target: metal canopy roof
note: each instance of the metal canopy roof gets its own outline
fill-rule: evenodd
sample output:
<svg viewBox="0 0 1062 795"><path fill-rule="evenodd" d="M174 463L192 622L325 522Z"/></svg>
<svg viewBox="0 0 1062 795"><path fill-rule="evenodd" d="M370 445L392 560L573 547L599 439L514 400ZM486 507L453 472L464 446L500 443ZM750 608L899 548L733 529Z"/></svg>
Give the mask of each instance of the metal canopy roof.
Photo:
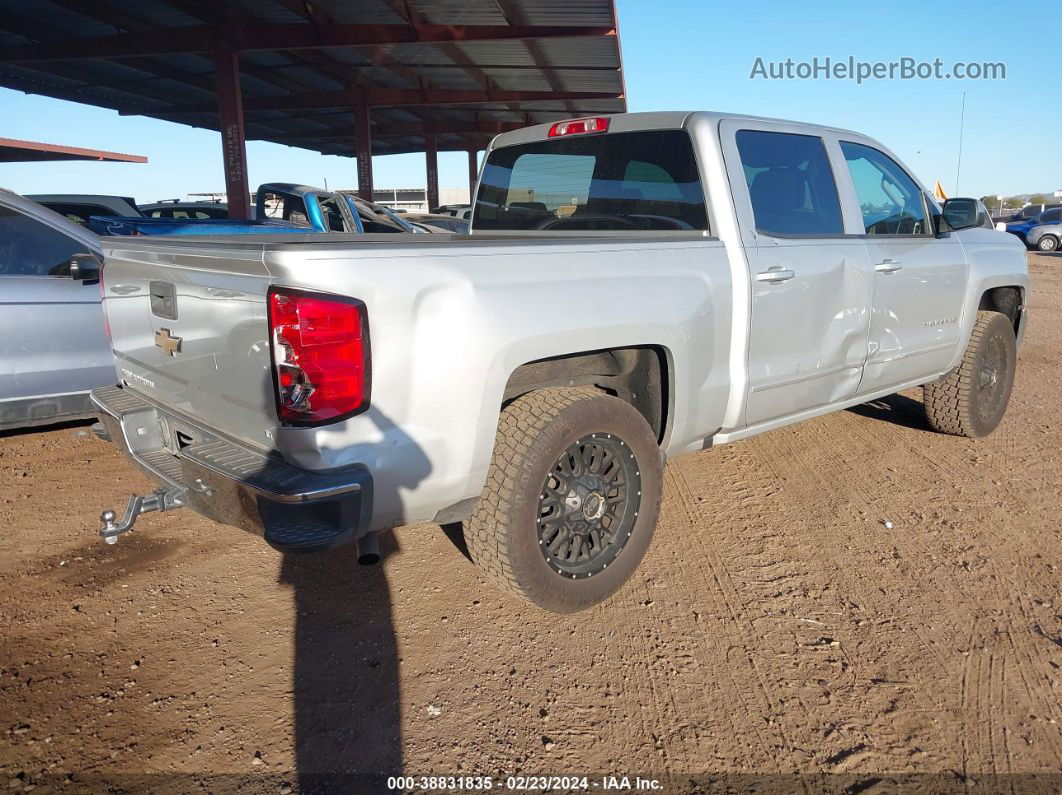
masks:
<svg viewBox="0 0 1062 795"><path fill-rule="evenodd" d="M371 107L373 155L425 151L427 134L434 130L439 150L482 149L493 134L555 119L626 110L614 0L25 0L0 6L0 86L211 129L219 130L214 53L239 51L246 136L338 155L354 156L355 106Z"/></svg>
<svg viewBox="0 0 1062 795"><path fill-rule="evenodd" d="M90 160L120 162L147 163L149 159L145 156L133 155L106 151L6 138L0 138L0 162L30 162L68 160Z"/></svg>

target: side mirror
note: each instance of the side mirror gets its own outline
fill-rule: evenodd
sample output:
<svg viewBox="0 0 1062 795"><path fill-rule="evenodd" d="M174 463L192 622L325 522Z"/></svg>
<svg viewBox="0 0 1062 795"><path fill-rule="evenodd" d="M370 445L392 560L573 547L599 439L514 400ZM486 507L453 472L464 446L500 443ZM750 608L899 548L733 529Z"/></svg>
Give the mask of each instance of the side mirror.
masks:
<svg viewBox="0 0 1062 795"><path fill-rule="evenodd" d="M89 253L77 253L72 256L69 262L69 274L72 279L88 283L98 281L103 264L96 255Z"/></svg>
<svg viewBox="0 0 1062 795"><path fill-rule="evenodd" d="M957 231L981 226L983 222L978 199L973 198L952 198L945 201L943 207L943 216L948 228L953 231Z"/></svg>

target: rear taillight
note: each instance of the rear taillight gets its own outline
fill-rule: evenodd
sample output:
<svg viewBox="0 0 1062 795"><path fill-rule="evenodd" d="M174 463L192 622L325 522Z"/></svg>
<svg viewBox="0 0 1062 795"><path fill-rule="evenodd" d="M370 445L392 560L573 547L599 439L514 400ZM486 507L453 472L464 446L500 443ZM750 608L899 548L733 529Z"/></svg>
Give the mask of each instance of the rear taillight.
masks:
<svg viewBox="0 0 1062 795"><path fill-rule="evenodd" d="M609 125L609 117L589 117L558 122L552 125L548 133L548 137L557 137L576 134L607 132Z"/></svg>
<svg viewBox="0 0 1062 795"><path fill-rule="evenodd" d="M280 420L287 425L317 425L335 422L363 411L369 404L369 345L367 320L364 303L353 299L275 287L269 294L269 319L277 410Z"/></svg>

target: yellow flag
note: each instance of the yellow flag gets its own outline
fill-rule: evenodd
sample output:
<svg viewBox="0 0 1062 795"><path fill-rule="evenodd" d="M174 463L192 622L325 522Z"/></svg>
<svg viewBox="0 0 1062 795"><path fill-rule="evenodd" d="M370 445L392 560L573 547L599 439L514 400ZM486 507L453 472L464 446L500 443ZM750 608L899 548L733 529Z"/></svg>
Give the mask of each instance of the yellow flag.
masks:
<svg viewBox="0 0 1062 795"><path fill-rule="evenodd" d="M948 198L941 184L938 179L935 184L934 195L936 199L943 201Z"/></svg>

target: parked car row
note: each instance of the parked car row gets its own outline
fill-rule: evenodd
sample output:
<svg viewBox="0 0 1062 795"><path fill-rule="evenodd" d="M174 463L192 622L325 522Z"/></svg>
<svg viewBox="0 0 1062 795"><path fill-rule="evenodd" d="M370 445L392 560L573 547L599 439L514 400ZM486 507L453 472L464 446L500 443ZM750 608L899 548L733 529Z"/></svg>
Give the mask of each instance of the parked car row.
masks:
<svg viewBox="0 0 1062 795"><path fill-rule="evenodd" d="M341 231L351 233L375 232L468 233L468 222L451 213L408 215L364 200L351 192L334 193L314 187L287 183L272 183L259 187L255 219L231 221L227 205L219 202L186 202L171 200L138 205L132 197L79 194L40 194L27 197L64 216L70 221L90 228L102 235L125 234L244 234ZM189 221L215 221L219 223L202 226L187 225Z"/></svg>
<svg viewBox="0 0 1062 795"><path fill-rule="evenodd" d="M1013 234L1023 241L1027 247L1045 252L1053 252L1058 250L1062 239L1060 232L1062 228L1062 206L1057 206L1030 216L1007 222L998 222L995 229Z"/></svg>
<svg viewBox="0 0 1062 795"><path fill-rule="evenodd" d="M1027 205L1020 210L1006 218L1001 220L1017 222L1030 219L1046 211L1058 208L1062 208L1062 203L1055 203L1051 204L1031 204Z"/></svg>

